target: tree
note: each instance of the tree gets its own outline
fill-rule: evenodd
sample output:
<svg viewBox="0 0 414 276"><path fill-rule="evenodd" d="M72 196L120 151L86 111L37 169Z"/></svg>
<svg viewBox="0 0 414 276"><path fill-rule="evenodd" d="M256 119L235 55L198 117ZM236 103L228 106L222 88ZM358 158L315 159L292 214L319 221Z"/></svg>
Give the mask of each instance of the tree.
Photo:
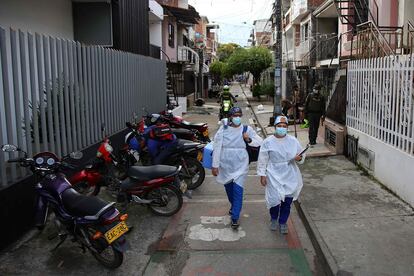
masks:
<svg viewBox="0 0 414 276"><path fill-rule="evenodd" d="M224 76L224 72L226 65L226 64L220 61L214 61L214 62L210 64L209 68L212 75L216 83L221 83L221 81Z"/></svg>
<svg viewBox="0 0 414 276"><path fill-rule="evenodd" d="M232 55L235 50L241 48L238 44L233 43L229 43L227 44L223 44L218 47L217 54L220 61L225 62L226 62L231 55Z"/></svg>
<svg viewBox="0 0 414 276"><path fill-rule="evenodd" d="M248 67L249 57L249 51L243 48L238 48L240 49L235 50L228 60L227 63L228 69L227 67L228 72L232 75L237 74L241 74L247 71Z"/></svg>
<svg viewBox="0 0 414 276"><path fill-rule="evenodd" d="M249 71L253 76L253 85L255 85L259 80L262 72L268 68L272 65L272 57L271 53L267 48L261 47L253 47L248 50L248 52L245 71Z"/></svg>

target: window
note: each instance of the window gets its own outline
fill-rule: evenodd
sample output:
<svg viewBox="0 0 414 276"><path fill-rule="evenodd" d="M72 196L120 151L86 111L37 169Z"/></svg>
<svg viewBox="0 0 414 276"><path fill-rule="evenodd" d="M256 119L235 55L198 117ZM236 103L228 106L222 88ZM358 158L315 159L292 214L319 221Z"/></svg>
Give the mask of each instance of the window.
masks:
<svg viewBox="0 0 414 276"><path fill-rule="evenodd" d="M174 25L170 23L168 25L168 45L173 48L175 47L174 42L175 33L174 32Z"/></svg>
<svg viewBox="0 0 414 276"><path fill-rule="evenodd" d="M301 36L301 41L303 42L308 40L309 36L309 23L304 23L306 24L302 25Z"/></svg>

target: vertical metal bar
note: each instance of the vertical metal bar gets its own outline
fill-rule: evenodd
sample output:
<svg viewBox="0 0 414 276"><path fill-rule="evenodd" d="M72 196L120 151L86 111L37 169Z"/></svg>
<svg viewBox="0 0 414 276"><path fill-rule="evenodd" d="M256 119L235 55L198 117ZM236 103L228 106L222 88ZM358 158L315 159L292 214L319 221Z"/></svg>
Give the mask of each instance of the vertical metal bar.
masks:
<svg viewBox="0 0 414 276"><path fill-rule="evenodd" d="M116 84L116 110L118 110L122 109L121 100L121 84L120 73L121 75L120 68L120 56L119 51L116 51L115 54L115 58L116 78L115 76ZM119 131L121 128L121 120L122 122L121 116L121 112L116 112L116 131Z"/></svg>
<svg viewBox="0 0 414 276"><path fill-rule="evenodd" d="M385 66L386 62L385 58L380 58L380 92L380 109L379 107L380 115L380 127L381 129L380 134L380 138L384 143L385 141L385 135L386 137L385 130L385 120L384 116L385 112L384 107L384 102L386 93L385 88L385 73L386 75Z"/></svg>
<svg viewBox="0 0 414 276"><path fill-rule="evenodd" d="M23 32L19 30L19 36L20 56L22 83L23 104L24 110L24 127L26 143L26 150L29 156L33 156L32 146L31 131L30 119L29 108L29 97L28 92L29 94L28 81L29 83L28 76L28 69L26 63L27 60L26 55L26 46L25 48L26 42L25 36Z"/></svg>
<svg viewBox="0 0 414 276"><path fill-rule="evenodd" d="M111 120L111 114L110 103L111 105L109 94L110 96L110 85L109 62L110 52L107 48L104 51L104 78L105 84L104 82L105 100L105 111L104 113L106 117L106 121L108 132L109 134L113 134L113 132Z"/></svg>
<svg viewBox="0 0 414 276"><path fill-rule="evenodd" d="M77 121L79 122L80 126L80 134L79 139L81 148L83 148L87 146L86 142L86 138L85 115L85 79L83 57L83 49L79 41L76 45L77 49L77 53L78 87L78 102L79 104L77 114Z"/></svg>
<svg viewBox="0 0 414 276"><path fill-rule="evenodd" d="M57 107L53 105L52 98L52 81L50 65L50 44L49 37L43 36L43 47L45 78L46 106L47 131L48 132L49 148L52 152L56 152L55 143L55 136L53 128L53 111Z"/></svg>
<svg viewBox="0 0 414 276"><path fill-rule="evenodd" d="M62 155L66 155L69 151L67 137L66 120L65 99L67 92L65 88L66 84L65 72L64 53L64 44L62 40L58 38L57 43L57 55L58 89L59 110L60 128L60 133L62 140Z"/></svg>
<svg viewBox="0 0 414 276"><path fill-rule="evenodd" d="M71 41L67 41L68 53L68 57L69 87L69 99L71 130L70 136L72 137L72 151L78 150L77 137L76 121L75 108L75 91L74 70L74 56L73 49L74 43Z"/></svg>
<svg viewBox="0 0 414 276"><path fill-rule="evenodd" d="M91 50L91 61L92 65L91 69L92 79L92 101L93 121L92 125L93 133L93 143L95 143L98 139L98 124L97 115L98 117L97 108L97 104L98 98L97 100L98 95L97 90L97 76L96 53L96 47L92 47Z"/></svg>
<svg viewBox="0 0 414 276"><path fill-rule="evenodd" d="M83 148L82 137L82 131L80 115L81 110L80 107L81 107L80 98L81 78L79 74L79 70L81 70L82 66L80 58L80 44L75 42L72 42L73 52L73 57L74 79L74 85L75 91L74 89L75 113L76 129L77 129L76 133L76 137L77 145L76 150L79 150Z"/></svg>
<svg viewBox="0 0 414 276"><path fill-rule="evenodd" d="M90 138L89 145L91 145L94 141L95 143L95 133L94 114L95 110L93 108L93 100L94 102L93 95L93 74L92 53L92 47L87 46L88 62L88 106L89 122L89 126L88 133L90 134Z"/></svg>
<svg viewBox="0 0 414 276"><path fill-rule="evenodd" d="M42 43L42 39L39 34L35 34L36 40L37 64L38 80L39 102L40 112L41 134L41 142L43 150L46 151L48 150L47 126L46 120L45 107L45 100L46 102L45 96L46 92L45 89L44 66L44 60L42 48L43 47ZM32 99L32 104L37 102Z"/></svg>
<svg viewBox="0 0 414 276"><path fill-rule="evenodd" d="M59 114L63 112L60 108L59 103L59 98L63 97L59 92L59 75L57 57L57 42L55 38L50 38L50 46L51 68L52 88L53 110L53 114L54 130L56 142L56 154L59 156L63 156L62 152L61 137L61 132L60 125Z"/></svg>
<svg viewBox="0 0 414 276"><path fill-rule="evenodd" d="M86 116L86 120L87 142L87 146L91 145L92 143L93 138L92 129L92 118L93 120L92 110L91 105L92 107L91 96L92 90L91 85L92 87L91 80L91 48L87 46L83 46L85 58L84 72L86 81L85 88L85 101L86 109L85 107Z"/></svg>
<svg viewBox="0 0 414 276"><path fill-rule="evenodd" d="M87 57L88 59L87 53L86 46L80 46L81 53L82 69L81 74L82 74L81 99L81 115L82 121L83 143L83 147L87 147L89 144L90 139L89 118L89 111L88 113L89 105L88 106L89 102L88 96L89 92L88 84L88 80Z"/></svg>
<svg viewBox="0 0 414 276"><path fill-rule="evenodd" d="M412 96L410 99L409 114L410 124L409 122L408 129L409 127L408 139L410 139L409 144L409 154L413 155L414 157L414 115L413 108L414 102ZM414 74L414 61L413 54L411 54L410 57L410 69L409 67L410 73L410 80L413 80ZM413 95L414 91L413 92L413 87L414 86L410 85L410 95ZM410 81L410 84L412 84L412 81Z"/></svg>
<svg viewBox="0 0 414 276"><path fill-rule="evenodd" d="M34 152L40 152L39 131L39 123L38 119L39 119L37 107L38 90L36 74L36 61L34 36L32 34L28 34L29 48L29 64L30 72L31 94L31 103L30 103L32 111L32 118L30 134L34 142Z"/></svg>
<svg viewBox="0 0 414 276"><path fill-rule="evenodd" d="M111 133L115 133L116 129L115 125L114 98L115 91L114 84L114 54L113 50L108 50L108 77L109 85L108 83L109 91L109 103L110 107L109 107L110 127Z"/></svg>
<svg viewBox="0 0 414 276"><path fill-rule="evenodd" d="M0 61L2 77L2 86L0 91L3 97L4 101L5 113L1 112L0 115L4 114L5 116L6 126L3 125L0 117L0 123L2 132L6 129L7 136L6 138L10 144L13 142L12 130L13 130L10 116L11 116L10 100L11 98L11 89L9 86L9 67L7 58L6 35L6 31L0 27ZM6 170L4 154L0 154L0 171L2 183L2 187L7 185L7 174ZM11 165L11 180L14 180L16 177L16 167ZM0 142L4 145L3 136L4 135L0 135Z"/></svg>
<svg viewBox="0 0 414 276"><path fill-rule="evenodd" d="M68 45L68 41L66 40L62 40L63 67L63 76L64 86L63 88L64 92L65 114L65 120L67 129L66 134L67 138L68 152L64 153L66 154L74 150L73 148L72 131L73 131L71 123L70 97L71 91L71 87L69 75L69 60Z"/></svg>
<svg viewBox="0 0 414 276"><path fill-rule="evenodd" d="M397 90L396 90L398 83L397 76L397 57L393 56L392 57L392 67L390 68L392 71L393 82L392 93L392 103L391 124L391 134L392 144L395 148L396 144L396 129L397 103L397 99L396 94L397 96Z"/></svg>
<svg viewBox="0 0 414 276"><path fill-rule="evenodd" d="M97 97L98 103L97 101L98 113L98 124L99 128L104 122L106 124L103 112L103 106L104 102L103 95L103 88L102 65L103 67L102 58L102 48L98 46L97 51L97 89L98 87L97 93ZM98 136L100 140L101 138L101 131L100 131Z"/></svg>
<svg viewBox="0 0 414 276"><path fill-rule="evenodd" d="M19 50L17 38L17 32L14 30L10 30L11 40L11 49L12 67L14 95L16 128L17 141L18 147L23 147L23 142L22 123L23 125L21 106L22 102L21 101L21 97L22 89L20 85L21 83L19 71L18 55ZM19 175L22 176L25 174L25 170L22 166L19 169Z"/></svg>

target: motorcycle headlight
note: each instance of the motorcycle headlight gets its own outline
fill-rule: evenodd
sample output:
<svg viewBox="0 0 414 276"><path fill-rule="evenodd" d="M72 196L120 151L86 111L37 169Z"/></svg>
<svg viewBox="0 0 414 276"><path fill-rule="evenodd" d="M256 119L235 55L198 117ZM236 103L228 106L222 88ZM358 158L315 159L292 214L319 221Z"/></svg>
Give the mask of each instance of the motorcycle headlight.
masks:
<svg viewBox="0 0 414 276"><path fill-rule="evenodd" d="M229 103L225 102L227 103L224 103L224 107L228 108L229 107Z"/></svg>

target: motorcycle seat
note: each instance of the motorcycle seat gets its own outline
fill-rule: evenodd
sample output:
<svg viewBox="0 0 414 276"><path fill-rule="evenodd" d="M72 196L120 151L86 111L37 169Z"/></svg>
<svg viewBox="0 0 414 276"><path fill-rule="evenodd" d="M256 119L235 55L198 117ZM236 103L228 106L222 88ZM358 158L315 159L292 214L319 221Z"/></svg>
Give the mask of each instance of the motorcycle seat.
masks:
<svg viewBox="0 0 414 276"><path fill-rule="evenodd" d="M188 129L178 128L172 128L173 133L176 134L185 134L190 135L194 133L192 131Z"/></svg>
<svg viewBox="0 0 414 276"><path fill-rule="evenodd" d="M75 190L71 188L64 191L61 195L62 201L64 207L68 212L70 214L74 216L85 217L88 219L98 219L100 215L104 213L107 209L111 207L113 204L107 202L97 197L91 197L83 195L79 193Z"/></svg>
<svg viewBox="0 0 414 276"><path fill-rule="evenodd" d="M177 144L177 150L183 150L195 148L201 145L201 143L193 142L189 140L182 139L178 139Z"/></svg>
<svg viewBox="0 0 414 276"><path fill-rule="evenodd" d="M159 178L161 178L175 175L178 171L177 167L164 165L155 165L153 166L133 166L128 169L128 176L133 179L140 181L147 181Z"/></svg>
<svg viewBox="0 0 414 276"><path fill-rule="evenodd" d="M184 121L183 124L187 126L201 127L205 125L205 123L195 123Z"/></svg>

